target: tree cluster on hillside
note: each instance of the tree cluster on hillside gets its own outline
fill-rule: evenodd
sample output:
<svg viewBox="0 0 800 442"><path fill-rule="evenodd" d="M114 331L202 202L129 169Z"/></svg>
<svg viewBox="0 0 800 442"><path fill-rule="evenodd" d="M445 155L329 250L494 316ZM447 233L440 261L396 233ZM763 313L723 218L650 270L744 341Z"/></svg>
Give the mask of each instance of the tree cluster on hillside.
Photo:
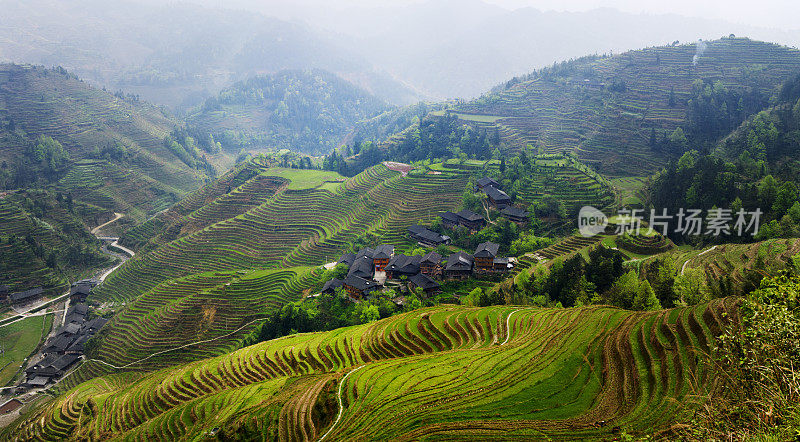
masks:
<svg viewBox="0 0 800 442"><path fill-rule="evenodd" d="M388 157L398 161L411 162L425 159L468 158L487 159L491 158L492 150L500 145L500 137L496 131L488 132L484 129L476 129L469 125L461 123L456 114L446 111L443 117L428 117L421 120L418 125L406 133L403 139L399 143L393 144L389 147Z"/></svg>
<svg viewBox="0 0 800 442"><path fill-rule="evenodd" d="M800 151L800 138L791 132L777 129L769 114L761 113L745 126L746 136L741 136L739 155L730 161L715 155L702 155L695 151L686 152L679 160L671 162L665 171L655 177L651 186L651 202L654 207L666 208L674 215L680 208L706 210L714 208L730 209L734 214L744 207L747 211L762 210L761 229L755 239L766 239L776 237L800 237L800 192L800 162L787 154L792 151ZM722 238L726 240L736 239L738 234L732 231ZM670 235L674 240L679 238L671 228ZM775 150L783 150L787 153L779 156ZM766 145L762 140L770 140Z"/></svg>
<svg viewBox="0 0 800 442"><path fill-rule="evenodd" d="M276 149L289 149L315 155L322 154L336 148L358 121L378 115L389 107L383 102L365 91L331 73L316 70L312 71L283 71L270 75L250 78L220 92L218 96L210 98L187 119L195 138L201 140L211 136L222 148L235 151L242 148L258 146ZM255 120L241 115L240 109L257 109L256 113L263 113L266 117Z"/></svg>
<svg viewBox="0 0 800 442"><path fill-rule="evenodd" d="M4 159L0 165L0 188L22 188L43 186L57 181L70 165L70 156L68 151L63 147L61 143L49 136L40 136L34 140L29 139L27 135L20 131L15 131L6 135L6 142L23 146L22 156L15 157L10 163Z"/></svg>
<svg viewBox="0 0 800 442"><path fill-rule="evenodd" d="M217 152L220 150L219 143L215 142L213 136L208 133L204 138L204 149L201 150L201 146L186 130L180 129L175 129L171 134L166 137L163 142L165 147L188 166L203 172L213 178L216 174L216 170L208 161L203 151L210 152Z"/></svg>

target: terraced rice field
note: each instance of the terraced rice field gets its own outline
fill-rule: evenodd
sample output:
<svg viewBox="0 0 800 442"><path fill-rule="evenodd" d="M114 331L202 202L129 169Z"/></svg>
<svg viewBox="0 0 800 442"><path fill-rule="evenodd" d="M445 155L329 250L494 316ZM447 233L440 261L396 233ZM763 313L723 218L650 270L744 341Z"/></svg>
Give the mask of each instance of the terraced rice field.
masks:
<svg viewBox="0 0 800 442"><path fill-rule="evenodd" d="M102 208L108 211L119 211L134 220L142 223L148 215L167 208L176 202L176 198L184 194L185 190L178 189L173 187L155 183L150 179L140 173L130 170L126 170L112 163L105 161L86 160L73 165L69 171L58 183L57 190L65 194L71 194L74 199Z"/></svg>
<svg viewBox="0 0 800 442"><path fill-rule="evenodd" d="M100 332L100 343L94 358L112 365L123 366L129 370L153 369L226 353L239 347L243 337L254 329L258 319L262 319L276 307L300 299L306 290L316 283L321 271L317 268L289 268L289 269L242 272L213 272L195 275L166 282L143 294L117 314ZM173 351L169 351L198 341L210 341Z"/></svg>
<svg viewBox="0 0 800 442"><path fill-rule="evenodd" d="M221 437L290 440L316 440L329 430L326 440L506 439L510 438L574 440L579 437L606 438L621 430L636 436L666 429L682 412L688 412L718 383L707 356L723 326L738 318L735 299L721 299L696 307L650 312L631 312L607 307L544 309L507 306L484 308L454 306L422 309L369 324L321 333L296 335L258 344L226 355L144 375L115 374L97 378L77 386L7 429L3 435L13 440L117 437L129 440L169 440L202 438L212 430ZM338 390L344 411L334 427Z"/></svg>
<svg viewBox="0 0 800 442"><path fill-rule="evenodd" d="M497 128L504 142L516 151L530 144L544 153L575 152L581 160L595 165L602 173L612 176L639 176L644 172L654 172L664 164L664 158L648 146L651 129L670 132L685 122L687 108L685 101L689 96L692 82L697 79L721 80L727 87L734 89L755 87L768 94L800 69L800 50L744 39L724 39L706 43L708 48L695 66L691 63L697 49L695 44L649 48L602 58L588 58L571 62L571 72L551 79L538 77L517 84L510 88L457 106L452 110L463 122L492 132ZM612 92L606 88L615 81L625 83L625 92ZM669 96L672 89L677 97L676 104L670 108ZM752 80L752 70L758 70L758 83Z"/></svg>
<svg viewBox="0 0 800 442"><path fill-rule="evenodd" d="M279 188L263 202L255 195L253 206L243 207L241 214L215 223L163 245L148 253L130 260L110 276L96 294L96 299L120 301L133 298L166 281L204 272L248 269L281 268L322 264L335 258L360 236L369 232L378 235L380 241L393 244L407 243L404 233L408 226L421 220L430 220L441 211L455 209L460 203L460 198L467 181L467 174L429 175L403 175L378 165L331 188L327 185L299 190ZM273 176L266 164L259 176ZM210 204L194 212L215 209ZM255 177L241 186L248 185Z"/></svg>
<svg viewBox="0 0 800 442"><path fill-rule="evenodd" d="M678 263L682 266L686 263L685 268L699 268L703 270L709 280L717 280L727 277L731 277L733 281L739 283L744 281L744 273L748 270L753 269L759 258L769 266L784 266L789 263L791 257L800 253L800 239L774 239L748 244L724 244L711 249L686 251L678 250L671 252Z"/></svg>
<svg viewBox="0 0 800 442"><path fill-rule="evenodd" d="M202 178L201 174L185 164L164 146L163 140L177 124L156 107L143 103L132 103L119 99L107 92L93 88L73 76L60 71L37 67L2 64L0 68L0 111L28 134L51 136L61 143L75 161L96 156L95 150L114 145L124 146L132 160L124 162L126 168L116 167L93 170L89 164L78 164L62 184L67 188L83 189L89 202L94 202L103 207L112 200L118 203L126 202L144 213L155 211L174 201L161 201L172 192L178 197L198 187ZM0 159L10 161L23 155L21 146L10 146L0 152ZM143 189L158 194L151 198L140 195ZM95 186L100 181L105 181L107 189L99 191ZM130 202L123 198L131 191L136 195ZM128 215L139 219L137 212Z"/></svg>
<svg viewBox="0 0 800 442"><path fill-rule="evenodd" d="M574 235L548 247L534 253L546 259L552 260L560 256L567 256L595 245L602 241L603 237L604 236L600 235L588 238L578 235Z"/></svg>
<svg viewBox="0 0 800 442"><path fill-rule="evenodd" d="M532 172L529 176L523 177L519 180L518 198L520 203L531 204L541 201L545 196L551 196L564 203L568 213L576 212L583 206L590 205L603 209L611 206L615 201L615 197L609 181L576 161L557 155L543 155L533 159ZM478 176L488 170L496 171L499 167L499 161L470 161L463 163L456 160L449 160L443 163L430 165L429 169L436 173L461 173L468 172Z"/></svg>
<svg viewBox="0 0 800 442"><path fill-rule="evenodd" d="M48 253L64 254L71 247L93 246L97 241L86 231L86 226L62 205L58 204L52 196L44 192L30 191L10 195L0 198L0 284L9 286L12 291L20 291L33 287L41 286L49 293L59 292L67 287L67 276L76 276L64 271L60 271L47 265L46 258ZM40 214L41 218L37 217L29 206L34 200L36 207L45 207ZM33 245L28 239L41 246L43 252L37 256ZM77 269L66 269L75 273ZM102 258L97 264L104 264Z"/></svg>
<svg viewBox="0 0 800 442"><path fill-rule="evenodd" d="M632 235L628 234L620 235L615 238L615 243L620 249L641 255L653 255L666 252L673 248L674 244L667 238L657 233L650 235Z"/></svg>

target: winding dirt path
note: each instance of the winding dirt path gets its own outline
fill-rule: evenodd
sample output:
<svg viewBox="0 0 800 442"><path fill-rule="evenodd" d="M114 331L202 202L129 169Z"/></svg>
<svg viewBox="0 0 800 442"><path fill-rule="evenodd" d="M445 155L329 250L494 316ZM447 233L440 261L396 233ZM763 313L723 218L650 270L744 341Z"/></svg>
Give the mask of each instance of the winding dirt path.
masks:
<svg viewBox="0 0 800 442"><path fill-rule="evenodd" d="M114 218L96 227L91 230L91 234L96 235L99 230L104 227L115 222L121 218L125 215L120 213L114 212L115 217Z"/></svg>
<svg viewBox="0 0 800 442"><path fill-rule="evenodd" d="M702 256L703 255L717 248L716 244L715 246L712 247L704 251L699 253L696 257ZM681 271L681 275L683 275L687 264L692 258L688 258L683 264Z"/></svg>
<svg viewBox="0 0 800 442"><path fill-rule="evenodd" d="M336 419L332 425L324 435L318 439L318 442L323 441L331 432L339 422L344 409L342 399L342 391L344 384L346 380L351 374L364 367L366 365L362 365L347 373L342 379L339 384L339 387L337 397L339 405L339 411L337 415Z"/></svg>

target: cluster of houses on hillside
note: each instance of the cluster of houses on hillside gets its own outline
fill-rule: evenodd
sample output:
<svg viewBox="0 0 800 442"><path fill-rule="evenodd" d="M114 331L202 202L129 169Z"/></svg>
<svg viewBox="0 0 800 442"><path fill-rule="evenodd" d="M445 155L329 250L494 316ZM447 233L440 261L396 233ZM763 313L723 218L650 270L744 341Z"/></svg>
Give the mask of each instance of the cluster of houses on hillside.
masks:
<svg viewBox="0 0 800 442"><path fill-rule="evenodd" d="M42 359L25 370L26 381L18 386L18 393L33 388L42 388L59 379L80 360L84 353L84 346L107 322L106 318L98 317L87 319L89 308L85 301L88 295L97 282L93 280L84 280L72 285L70 292L71 305L65 314L63 325L56 331L55 335L46 341L41 351Z"/></svg>
<svg viewBox="0 0 800 442"><path fill-rule="evenodd" d="M501 215L514 222L520 225L526 224L529 220L530 214L526 211L512 205L510 197L502 190L502 186L495 180L491 178L485 177L478 180L476 186L476 191L481 191L487 195L487 199L492 206L499 210Z"/></svg>
<svg viewBox="0 0 800 442"><path fill-rule="evenodd" d="M498 256L499 245L489 242L478 244L474 253L457 252L445 257L434 251L422 256L395 255L393 245L380 245L374 249L366 248L354 253L344 254L338 263L348 266L347 278L327 280L322 292L331 293L342 287L352 299L360 299L383 287L386 281L406 282L409 290L420 288L428 295L441 291L437 280L450 279L465 279L475 274L487 274L507 271L514 265L509 258ZM500 215L519 225L527 224L530 216L528 212L512 205L511 197L503 191L500 183L488 176L477 180L475 190L486 194L489 204L500 211ZM456 213L448 211L440 214L442 225L447 228L464 228L474 233L484 228L488 221L479 214L465 209ZM451 244L451 237L419 225L413 225L408 228L410 238L425 247L436 247Z"/></svg>
<svg viewBox="0 0 800 442"><path fill-rule="evenodd" d="M7 285L0 285L0 301L14 305L20 305L35 301L41 297L45 292L44 288L40 286L17 292L11 292ZM84 302L86 297L99 282L94 279L85 279L72 284L70 288L70 295L72 299L79 299Z"/></svg>
<svg viewBox="0 0 800 442"><path fill-rule="evenodd" d="M394 253L394 245L380 245L374 249L365 248L355 253L345 253L337 263L348 266L347 276L343 279L333 279L326 282L323 288L322 293L333 293L342 287L352 299L359 300L382 288L388 280L403 285L413 292L420 288L427 297L442 291L438 280L449 279L465 279L475 274L487 274L507 271L511 266L508 258L498 257L499 245L489 242L479 244L473 255L462 252L456 252L445 258L437 252L432 251L422 256L411 256ZM408 229L412 235L418 235L419 229Z"/></svg>

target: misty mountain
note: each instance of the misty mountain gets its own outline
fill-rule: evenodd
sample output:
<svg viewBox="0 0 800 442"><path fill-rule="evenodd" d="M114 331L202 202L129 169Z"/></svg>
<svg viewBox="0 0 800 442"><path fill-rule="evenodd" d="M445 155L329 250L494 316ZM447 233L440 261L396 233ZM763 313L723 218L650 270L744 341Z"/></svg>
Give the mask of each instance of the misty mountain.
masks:
<svg viewBox="0 0 800 442"><path fill-rule="evenodd" d="M289 20L303 21L315 29L338 33L337 39L357 51L374 64L412 85L426 95L438 98L475 97L508 78L565 60L591 54L619 53L629 50L668 44L676 40L683 42L714 39L732 34L792 46L800 45L800 32L786 32L716 20L669 15L632 14L604 8L581 12L542 11L532 8L522 8L510 11L480 0L430 0L418 2L371 2L368 6L352 1L337 1L335 5L319 0L274 0L266 4L253 0L225 1L225 6L247 9ZM207 4L221 4L215 0L193 0Z"/></svg>
<svg viewBox="0 0 800 442"><path fill-rule="evenodd" d="M209 9L194 5L124 2L34 0L30 2L0 1L0 60L47 65L59 65L96 84L138 95L147 100L181 109L196 104L234 82L254 75L274 72L284 69L325 69L342 76L386 100L401 104L416 101L416 94L384 73L377 72L371 63L324 33L315 31L303 24L289 22L243 11Z"/></svg>

